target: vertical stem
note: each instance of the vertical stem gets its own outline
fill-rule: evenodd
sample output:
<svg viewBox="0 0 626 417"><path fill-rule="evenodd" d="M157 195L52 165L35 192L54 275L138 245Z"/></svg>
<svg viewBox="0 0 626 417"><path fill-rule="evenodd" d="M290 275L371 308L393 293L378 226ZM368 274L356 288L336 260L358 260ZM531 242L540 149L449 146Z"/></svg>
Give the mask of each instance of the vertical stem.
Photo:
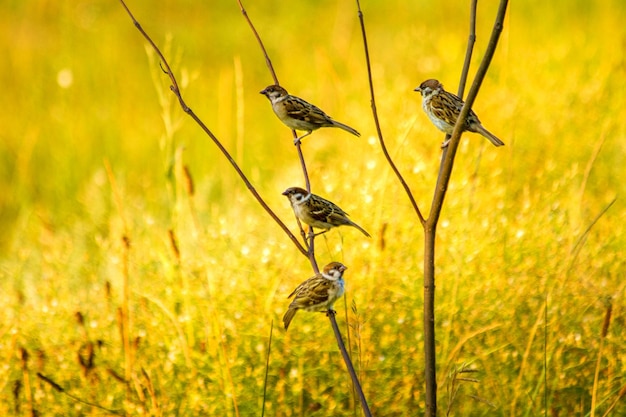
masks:
<svg viewBox="0 0 626 417"><path fill-rule="evenodd" d="M380 124L377 111L374 89L371 64L365 26L364 15L361 9L359 0L357 0L358 17L360 21L362 38L363 39L365 58L366 62L369 88L371 100L371 105L373 117L380 145L384 155L388 163L404 189L422 225L424 224L425 220L409 187L398 168L396 166L387 149Z"/></svg>
<svg viewBox="0 0 626 417"><path fill-rule="evenodd" d="M328 310L327 315L329 318L341 353L353 383L354 388L358 393L363 412L366 417L371 417L371 413L360 384L351 360L349 356L342 338L342 336L338 327L335 316L336 312L332 310Z"/></svg>
<svg viewBox="0 0 626 417"><path fill-rule="evenodd" d="M435 316L434 312L435 300L435 245L437 222L431 223L428 221L424 228L424 237L425 241L424 252L424 288L423 315L425 379L425 393L426 411L425 416L430 416L435 417L437 414L437 392L436 369L435 334Z"/></svg>
<svg viewBox="0 0 626 417"><path fill-rule="evenodd" d="M435 290L435 253L436 231L451 176L454 160L465 120L477 95L495 52L503 26L504 18L508 4L508 0L501 0L488 45L454 129L449 143L442 155L442 160L429 216L423 224L425 235L424 262L424 341L425 363L426 403L426 417L437 417L437 397L436 370L434 314ZM460 91L464 84L463 79L467 76L471 54L468 50L462 76ZM472 47L475 37L470 33L468 49ZM471 19L475 19L475 0L472 4ZM475 29L474 23L470 23L470 32Z"/></svg>
<svg viewBox="0 0 626 417"><path fill-rule="evenodd" d="M612 310L612 304L610 298L607 302L607 306L602 329L600 337L596 365L592 390L592 397L591 404L590 417L595 417L596 410L597 404L597 397L599 381L599 376L603 351L604 343L608 334L608 331L611 320Z"/></svg>
<svg viewBox="0 0 626 417"><path fill-rule="evenodd" d="M123 298L121 310L121 322L125 364L126 397L127 403L131 401L132 395L131 386L133 362L132 348L130 341L130 284L129 269L130 243L128 236L124 235L123 238L124 247L123 258ZM128 415L127 410L124 414Z"/></svg>

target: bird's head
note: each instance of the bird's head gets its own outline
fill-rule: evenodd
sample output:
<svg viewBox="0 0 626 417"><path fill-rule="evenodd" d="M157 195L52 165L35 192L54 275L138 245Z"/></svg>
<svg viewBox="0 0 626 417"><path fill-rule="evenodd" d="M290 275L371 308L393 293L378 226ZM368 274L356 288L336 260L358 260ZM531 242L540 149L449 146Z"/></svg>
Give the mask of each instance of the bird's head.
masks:
<svg viewBox="0 0 626 417"><path fill-rule="evenodd" d="M429 96L435 92L439 92L439 91L443 90L443 86L438 80L434 79L430 79L421 83L419 87L415 88L414 91L421 93L423 97Z"/></svg>
<svg viewBox="0 0 626 417"><path fill-rule="evenodd" d="M264 95L272 102L276 101L276 100L286 96L288 95L287 91L285 89L278 85L270 85L259 93Z"/></svg>
<svg viewBox="0 0 626 417"><path fill-rule="evenodd" d="M342 278L343 272L348 268L340 262L332 262L324 267L322 275L326 278L334 281Z"/></svg>
<svg viewBox="0 0 626 417"><path fill-rule="evenodd" d="M283 192L282 195L286 196L290 201L292 205L300 204L306 201L310 197L310 193L306 190L302 188L298 187L290 187Z"/></svg>

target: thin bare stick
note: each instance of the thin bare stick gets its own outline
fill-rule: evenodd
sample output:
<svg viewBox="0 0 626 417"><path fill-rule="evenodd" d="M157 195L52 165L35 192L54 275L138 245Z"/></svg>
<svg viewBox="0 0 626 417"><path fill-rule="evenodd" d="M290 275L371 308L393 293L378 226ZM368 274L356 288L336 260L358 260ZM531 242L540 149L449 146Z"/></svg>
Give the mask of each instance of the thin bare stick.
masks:
<svg viewBox="0 0 626 417"><path fill-rule="evenodd" d="M508 0L501 0L492 32L492 34L483 58L477 72L454 129L448 147L448 151L444 163L442 174L438 181L435 192L428 221L433 225L437 224L440 215L450 178L455 157L464 123L462 122L466 119L473 104L489 67L497 46L504 23L504 19L508 4Z"/></svg>
<svg viewBox="0 0 626 417"><path fill-rule="evenodd" d="M315 235L314 231L312 227L309 228L309 233L308 237L309 239L308 243L309 253L309 258L310 262L315 274L319 274L320 273L318 265L315 256L315 244L314 246L315 239Z"/></svg>
<svg viewBox="0 0 626 417"><path fill-rule="evenodd" d="M262 41L251 20L248 15L248 14L241 1L242 0L237 0L240 8L241 12L246 20L259 44L264 56L266 63L275 83L273 84L279 85L279 81L275 71L274 70L272 63Z"/></svg>
<svg viewBox="0 0 626 417"><path fill-rule="evenodd" d="M597 404L597 397L599 381L599 375L600 371L603 352L604 343L606 339L608 332L609 326L611 321L612 309L612 303L610 298L606 300L606 311L600 337L595 371L592 392L591 406L590 417L595 417L596 410Z"/></svg>
<svg viewBox="0 0 626 417"><path fill-rule="evenodd" d="M276 73L274 69L270 58L259 34L251 20L241 0L237 0L241 12L246 20L256 39L261 49L267 66L274 81L274 84L278 85L280 84ZM311 185L301 147L299 140L296 146L303 173L307 191L311 192ZM296 131L292 129L292 134L295 140L298 136Z"/></svg>
<svg viewBox="0 0 626 417"><path fill-rule="evenodd" d="M265 416L265 407L267 396L267 388L269 372L269 366L271 350L273 331L273 319L270 325L270 333L268 343L268 348L266 361L265 378L264 377L263 395L262 410L261 417Z"/></svg>
<svg viewBox="0 0 626 417"><path fill-rule="evenodd" d="M494 55L503 26L508 3L508 0L501 0L492 31L490 40L458 119L448 145L443 152L441 165L429 216L424 225L425 236L424 259L424 301L423 310L424 332L424 349L426 394L426 416L433 417L437 416L437 393L435 337L435 247L437 227L451 175L455 157L464 123L476 97ZM467 69L463 68L461 86L465 84L463 80L467 75ZM472 4L471 20L475 19L475 4ZM468 49L473 46L473 38L471 34ZM470 31L475 30L475 23L470 23ZM470 54L468 50L466 57Z"/></svg>
<svg viewBox="0 0 626 417"><path fill-rule="evenodd" d="M278 78L266 49L259 34L251 20L241 0L237 0L239 7L254 35L262 51L267 65L275 84L279 85ZM310 230L308 243L301 225L298 219L298 224L304 239L307 244L308 250L307 255L316 274L320 272L315 258L314 245L315 234ZM307 192L311 192L311 184L301 146L301 142L297 141L296 147L304 178ZM296 131L292 129L292 134L295 140L298 136Z"/></svg>
<svg viewBox="0 0 626 417"><path fill-rule="evenodd" d="M367 417L371 417L371 413L354 368L343 341L335 316L336 312L333 310L328 310L327 315L330 321L340 350L352 380L355 389L358 394L364 415Z"/></svg>
<svg viewBox="0 0 626 417"><path fill-rule="evenodd" d="M367 403L349 356L346 351L345 347L334 316L334 312L329 311L329 315L335 334L336 339L353 382L355 388L359 394L364 411L366 416L371 416ZM240 8L260 45L273 78L278 85L278 79L271 64L269 57L260 37L243 6L241 0L237 0ZM319 275L319 268L316 260L314 247L315 235L313 228L310 226L308 236L308 256L312 267L315 273ZM299 140L296 145L303 172L305 179L307 192L311 192L311 188L307 170L301 147ZM305 241L307 241L303 229L298 219L298 224ZM293 129L292 131L294 138L297 138L297 134Z"/></svg>
<svg viewBox="0 0 626 417"><path fill-rule="evenodd" d="M476 20L477 0L472 0L470 7L470 17L468 41L466 49L466 53L457 91L457 96L462 98L463 96L471 63L471 59L476 38ZM444 162L447 156L449 147L445 146L442 152L437 181L439 183L443 174ZM449 143L451 136L446 133L443 143Z"/></svg>
<svg viewBox="0 0 626 417"><path fill-rule="evenodd" d="M164 71L169 77L172 84L169 88L177 97L181 107L201 128L210 138L230 163L253 196L257 201L289 237L303 255L308 256L308 252L304 247L291 232L288 228L272 210L267 204L256 190L227 150L218 139L184 101L176 79L167 61L162 53L150 37L144 30L125 4L124 0L120 0L124 8L135 26L152 47L159 57L163 66Z"/></svg>
<svg viewBox="0 0 626 417"><path fill-rule="evenodd" d="M435 279L434 275L435 267L435 251L437 220L433 218L433 206L428 220L424 226L425 233L424 262L424 299L423 308L425 377L426 393L427 416L434 416L437 412L437 392L436 369L435 334L434 324L435 320ZM476 37L476 16L477 0L472 0L470 8L470 18L468 42L466 49L465 59L459 82L458 96L462 98L468 75ZM450 146L443 147L435 191L435 195L438 193L444 174L445 161L447 160ZM450 143L450 135L445 134L444 143ZM433 203L436 197L434 196Z"/></svg>
<svg viewBox="0 0 626 417"><path fill-rule="evenodd" d="M587 237L591 230L594 226L600 219L610 208L616 201L618 197L615 197L592 221L581 235L577 240L570 252L571 258L570 264L567 271L569 273L572 269L583 245Z"/></svg>
<svg viewBox="0 0 626 417"><path fill-rule="evenodd" d="M476 20L477 0L472 0L470 7L470 20L468 42L466 49L466 53L457 91L457 96L462 98L463 96L471 62L471 59L476 38ZM438 176L438 182L441 177L443 172L444 163L443 163L446 158L448 150L448 146L443 148ZM446 134L443 143L449 143L451 136Z"/></svg>
<svg viewBox="0 0 626 417"><path fill-rule="evenodd" d="M311 186L309 177L305 161L301 147L301 143L299 141L296 145L297 150L299 159L303 173L306 189L309 192L311 192ZM297 139L297 132L294 130L292 130L292 134L295 140L296 137Z"/></svg>
<svg viewBox="0 0 626 417"><path fill-rule="evenodd" d="M367 68L369 88L371 100L371 106L377 134L381 148L386 159L405 191L422 225L424 226L425 220L408 185L392 159L387 149L383 136L378 116L375 98L371 65L368 46L363 12L362 12L359 0L357 0L358 15L360 22L365 54L365 57Z"/></svg>
<svg viewBox="0 0 626 417"><path fill-rule="evenodd" d="M57 383L50 378L38 372L37 377L49 385L55 390L65 395L71 399L77 402L91 407L96 408L111 414L118 415L125 415L124 410L116 410L107 408L95 403L89 402L70 393L65 389Z"/></svg>
<svg viewBox="0 0 626 417"><path fill-rule="evenodd" d="M473 53L473 49L476 39L476 18L477 4L478 0L472 0L470 7L470 23L468 41L464 63L459 84L457 96L462 98L463 96L466 83L471 63L471 58Z"/></svg>
<svg viewBox="0 0 626 417"><path fill-rule="evenodd" d="M105 158L104 163L119 214L123 221L124 231L122 238L123 246L122 268L123 282L123 293L122 305L119 309L120 329L123 344L125 377L126 381L130 381L133 371L133 354L130 341L131 336L130 281L130 265L131 243L129 235L128 224L125 219L124 212L123 199L120 193L111 166ZM130 385L126 384L126 400L130 402L131 392Z"/></svg>
<svg viewBox="0 0 626 417"><path fill-rule="evenodd" d="M20 356L22 368L22 375L24 387L24 391L26 398L27 407L28 411L24 414L32 417L36 417L38 413L34 406L34 398L32 386L30 379L30 373L28 368L28 364L29 356L28 352L23 346L20 350Z"/></svg>
<svg viewBox="0 0 626 417"><path fill-rule="evenodd" d="M602 417L608 417L616 406L620 402L622 398L626 396L626 384L624 384L620 389L618 392L617 396L615 399L606 410Z"/></svg>

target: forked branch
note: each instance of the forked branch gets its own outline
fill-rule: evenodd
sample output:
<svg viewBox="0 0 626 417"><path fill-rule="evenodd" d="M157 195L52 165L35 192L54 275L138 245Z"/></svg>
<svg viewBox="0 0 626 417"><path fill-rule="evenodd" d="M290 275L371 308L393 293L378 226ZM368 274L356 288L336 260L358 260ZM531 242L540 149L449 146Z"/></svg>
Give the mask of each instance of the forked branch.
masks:
<svg viewBox="0 0 626 417"><path fill-rule="evenodd" d="M388 162L401 183L411 201L425 232L424 263L424 307L423 311L424 333L424 352L426 396L426 416L433 417L437 416L437 399L435 341L435 319L434 315L435 291L435 242L437 226L450 178L457 148L464 123L460 122L466 119L483 80L495 51L502 28L507 7L509 0L501 0L492 32L490 41L469 93L456 124L448 146L444 149L430 212L427 220L423 217L415 201L409 188L388 153L382 136L376 108L369 53L363 15L359 0L357 0L358 13L360 20L366 60L374 120L382 149ZM459 97L462 97L469 68L476 35L475 28L477 0L472 0L470 15L470 32L464 65L459 86Z"/></svg>
<svg viewBox="0 0 626 417"><path fill-rule="evenodd" d="M358 394L363 411L366 417L371 417L371 413L349 355L347 351L340 332L337 325L334 311L329 310L328 315L341 353L351 378L355 390ZM278 85L278 78L271 64L271 60L256 29L255 28L244 7L241 0L237 0L242 13L255 36L262 50L266 62L274 80ZM315 274L319 274L319 269L315 257L314 242L315 234L311 226L308 234L308 256ZM303 172L305 179L307 191L311 192L310 182L299 140L296 145ZM297 221L303 236L306 236L299 221ZM292 130L295 139L298 133Z"/></svg>
<svg viewBox="0 0 626 417"><path fill-rule="evenodd" d="M411 203L422 225L426 222L409 187L390 155L387 149L380 124L377 110L375 96L369 52L363 12L362 12L359 0L356 0L364 47L369 87L373 117L380 145L384 155L388 163L401 184Z"/></svg>
<svg viewBox="0 0 626 417"><path fill-rule="evenodd" d="M135 18L123 0L119 0L131 19L134 25L148 42L159 57L161 61L164 72L169 76L171 83L170 88L177 98L182 108L201 128L211 139L229 162L256 200L270 216L283 230L302 254L308 257L308 252L295 236L266 203L251 183L227 150L218 139L203 122L184 101L178 83L168 62L158 47Z"/></svg>

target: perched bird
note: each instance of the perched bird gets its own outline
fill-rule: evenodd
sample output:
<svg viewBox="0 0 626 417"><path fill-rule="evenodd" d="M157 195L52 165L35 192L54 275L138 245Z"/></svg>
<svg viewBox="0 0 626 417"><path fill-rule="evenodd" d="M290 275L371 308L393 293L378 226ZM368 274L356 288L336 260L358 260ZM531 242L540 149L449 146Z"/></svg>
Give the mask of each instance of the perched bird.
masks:
<svg viewBox="0 0 626 417"><path fill-rule="evenodd" d="M338 127L356 136L360 136L359 132L348 126L334 120L319 108L298 97L291 95L283 88L277 85L270 85L260 92L270 100L274 112L281 121L290 128L294 130L306 131L307 133L295 139L293 144L298 144L301 139L311 134L313 131L322 127Z"/></svg>
<svg viewBox="0 0 626 417"><path fill-rule="evenodd" d="M348 214L335 204L317 195L310 193L306 190L298 187L290 187L282 193L289 199L295 214L298 219L311 227L315 228L324 229L323 233L334 227L345 225L353 226L363 233L366 237L371 237L368 232L348 218Z"/></svg>
<svg viewBox="0 0 626 417"><path fill-rule="evenodd" d="M438 80L430 79L425 81L418 87L414 91L420 92L422 96L422 105L425 112L435 126L440 130L448 134L452 134L454 127L459 115L464 102L461 98L449 92L445 91L442 84ZM468 131L478 133L486 138L495 146L503 146L504 144L501 140L484 128L477 116L471 109L463 127L463 131ZM449 141L445 141L442 147L447 146Z"/></svg>
<svg viewBox="0 0 626 417"><path fill-rule="evenodd" d="M334 302L344 294L344 287L343 272L348 268L339 262L332 262L324 267L323 272L308 279L299 285L287 298L295 297L294 298L283 318L284 328L287 329L294 316L299 309L311 312L320 311L328 311L332 310Z"/></svg>

